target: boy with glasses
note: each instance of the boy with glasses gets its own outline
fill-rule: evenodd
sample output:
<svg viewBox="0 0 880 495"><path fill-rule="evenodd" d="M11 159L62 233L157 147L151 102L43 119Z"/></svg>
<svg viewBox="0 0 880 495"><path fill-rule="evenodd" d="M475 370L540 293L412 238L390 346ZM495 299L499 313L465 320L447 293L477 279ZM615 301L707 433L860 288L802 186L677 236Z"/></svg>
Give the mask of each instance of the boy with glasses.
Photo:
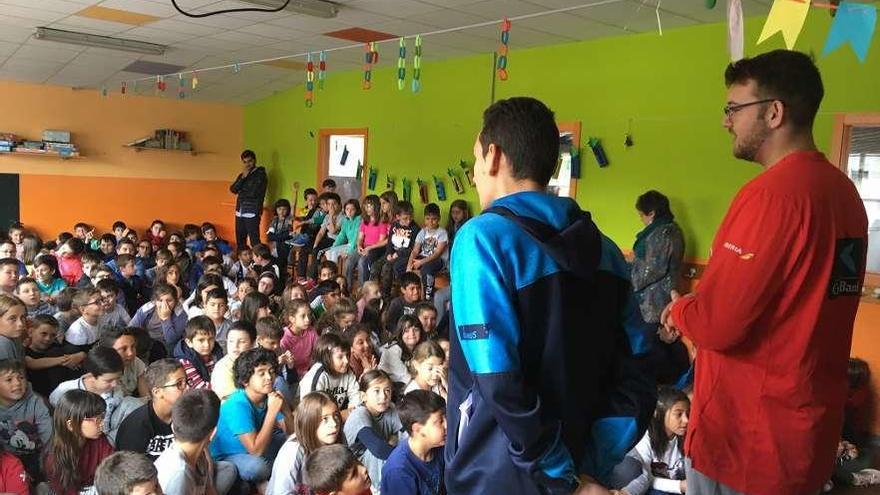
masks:
<svg viewBox="0 0 880 495"><path fill-rule="evenodd" d="M153 462L164 452L173 441L174 437L171 426L172 416L172 407L188 388L184 368L177 360L166 358L150 364L144 376L150 391L150 400L145 404L134 411L121 423L117 437L117 450L126 450L146 454Z"/></svg>

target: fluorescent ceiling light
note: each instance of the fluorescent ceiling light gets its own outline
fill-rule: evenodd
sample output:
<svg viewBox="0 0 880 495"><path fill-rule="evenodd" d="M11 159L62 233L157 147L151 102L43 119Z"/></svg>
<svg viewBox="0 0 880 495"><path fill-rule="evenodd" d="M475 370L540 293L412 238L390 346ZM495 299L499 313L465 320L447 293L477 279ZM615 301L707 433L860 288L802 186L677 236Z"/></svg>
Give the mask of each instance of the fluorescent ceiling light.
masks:
<svg viewBox="0 0 880 495"><path fill-rule="evenodd" d="M285 9L286 10L322 18L335 18L339 11L339 5L330 1L320 0L291 0ZM284 0L241 0L246 3L250 3L272 8L277 8L284 4Z"/></svg>
<svg viewBox="0 0 880 495"><path fill-rule="evenodd" d="M34 35L36 39L117 50L153 55L163 55L167 47L163 45L133 40L103 36L86 33L61 30L44 27L37 27Z"/></svg>

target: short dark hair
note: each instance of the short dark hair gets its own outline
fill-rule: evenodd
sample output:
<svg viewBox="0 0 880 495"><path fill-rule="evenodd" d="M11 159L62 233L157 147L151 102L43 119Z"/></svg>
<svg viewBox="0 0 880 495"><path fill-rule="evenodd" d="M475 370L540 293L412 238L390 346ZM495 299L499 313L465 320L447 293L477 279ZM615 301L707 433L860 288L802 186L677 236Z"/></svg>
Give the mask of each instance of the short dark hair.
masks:
<svg viewBox="0 0 880 495"><path fill-rule="evenodd" d="M13 266L18 267L20 262L18 259L9 257L11 258L4 258L0 259L0 267L8 265L12 265Z"/></svg>
<svg viewBox="0 0 880 495"><path fill-rule="evenodd" d="M112 243L114 247L115 247L117 243L117 239L116 238L113 234L109 233L105 233L100 237L99 241L101 242L105 242Z"/></svg>
<svg viewBox="0 0 880 495"><path fill-rule="evenodd" d="M216 256L205 256L202 260L202 264L203 266L208 265L221 265L222 267L223 261L220 257Z"/></svg>
<svg viewBox="0 0 880 495"><path fill-rule="evenodd" d="M95 377L105 374L118 373L122 373L125 366L120 356L114 349L102 346L94 346L88 353L84 362L83 369L88 373Z"/></svg>
<svg viewBox="0 0 880 495"><path fill-rule="evenodd" d="M343 206L343 209L349 205L350 205L354 206L355 210L355 216L357 216L361 215L361 207L360 203L357 199L353 198L351 198L346 201Z"/></svg>
<svg viewBox="0 0 880 495"><path fill-rule="evenodd" d="M112 229L110 230L116 230L117 228L126 229L127 225L122 221L115 221L112 225Z"/></svg>
<svg viewBox="0 0 880 495"><path fill-rule="evenodd" d="M130 254L119 254L116 259L117 264L117 268L121 270L122 268L130 263L135 263L135 256Z"/></svg>
<svg viewBox="0 0 880 495"><path fill-rule="evenodd" d="M397 410L403 427L408 434L412 435L412 426L417 423L424 425L431 415L438 411L445 411L446 405L444 399L434 392L427 390L415 390L404 395Z"/></svg>
<svg viewBox="0 0 880 495"><path fill-rule="evenodd" d="M147 368L144 374L145 381L150 391L156 388L161 388L165 383L170 375L175 372L184 368L178 360L170 358L164 358L153 362Z"/></svg>
<svg viewBox="0 0 880 495"><path fill-rule="evenodd" d="M2 359L0 362L0 374L7 372L20 373L18 374L25 375L25 369L23 363L20 361L12 359Z"/></svg>
<svg viewBox="0 0 880 495"><path fill-rule="evenodd" d="M256 323L256 331L258 337L275 339L279 339L283 337L284 331L282 322L277 317L270 315L259 319Z"/></svg>
<svg viewBox="0 0 880 495"><path fill-rule="evenodd" d="M793 128L801 130L808 130L812 128L818 109L824 96L824 88L820 73L812 58L801 52L779 49L749 58L744 58L728 65L725 71L725 82L728 88L735 84L745 84L752 79L757 85L757 97L763 99L776 99L782 102L786 111L784 115Z"/></svg>
<svg viewBox="0 0 880 495"><path fill-rule="evenodd" d="M350 474L359 464L353 453L346 445L334 444L320 447L307 456L305 463L305 476L307 485L314 493L327 493L338 491Z"/></svg>
<svg viewBox="0 0 880 495"><path fill-rule="evenodd" d="M249 149L247 149L242 152L240 156L241 160L243 160L247 158L251 158L255 160L256 160L256 156L254 152Z"/></svg>
<svg viewBox="0 0 880 495"><path fill-rule="evenodd" d="M327 268L331 269L334 273L338 273L339 269L338 264L332 261L326 259L322 261L321 262L319 266L319 272Z"/></svg>
<svg viewBox="0 0 880 495"><path fill-rule="evenodd" d="M325 201L328 200L332 200L340 204L341 204L341 198L337 193L331 192L327 192L323 194Z"/></svg>
<svg viewBox="0 0 880 495"><path fill-rule="evenodd" d="M416 285L421 286L421 277L417 273L413 272L405 272L400 276L399 285L401 289L405 288L411 285Z"/></svg>
<svg viewBox="0 0 880 495"><path fill-rule="evenodd" d="M271 259L271 251L267 245L261 243L251 247L254 255L259 256L265 259Z"/></svg>
<svg viewBox="0 0 880 495"><path fill-rule="evenodd" d="M210 299L221 299L225 302L228 302L228 294L225 289L221 288L216 288L209 290L205 296L205 301L203 301L203 305L207 303Z"/></svg>
<svg viewBox="0 0 880 495"><path fill-rule="evenodd" d="M86 247L84 243L81 239L74 237L70 237L65 243L71 251L75 254L81 255L85 251ZM115 236L114 239L114 247L115 245Z"/></svg>
<svg viewBox="0 0 880 495"><path fill-rule="evenodd" d="M185 392L172 406L172 422L175 439L185 442L198 443L209 437L217 425L220 411L220 400L214 391L203 389L193 389Z"/></svg>
<svg viewBox="0 0 880 495"><path fill-rule="evenodd" d="M665 195L655 190L649 190L638 197L635 206L638 211L646 215L654 211L655 217L670 216L671 212L669 200Z"/></svg>
<svg viewBox="0 0 880 495"><path fill-rule="evenodd" d="M244 320L234 321L227 332L227 335L234 331L243 332L247 333L250 338L251 342L254 342L256 338L256 333L255 324L251 322Z"/></svg>
<svg viewBox="0 0 880 495"><path fill-rule="evenodd" d="M277 367L278 359L274 352L257 347L248 350L239 355L234 364L234 379L235 383L238 388L245 388L253 375L256 367L263 365L268 365L277 372Z"/></svg>
<svg viewBox="0 0 880 495"><path fill-rule="evenodd" d="M215 325L210 318L204 315L199 315L187 321L185 329L185 340L191 340L200 334L205 334L213 337L216 336L216 329Z"/></svg>
<svg viewBox="0 0 880 495"><path fill-rule="evenodd" d="M313 188L306 188L303 193L303 198L306 199L310 195L318 195L317 191Z"/></svg>
<svg viewBox="0 0 880 495"><path fill-rule="evenodd" d="M130 495L135 487L143 483L157 480L158 473L154 464L145 454L128 451L118 451L105 458L96 469L94 477L95 489L99 495Z"/></svg>
<svg viewBox="0 0 880 495"><path fill-rule="evenodd" d="M138 335L137 329L123 326L117 326L113 327L102 327L101 345L112 349L117 339L124 336L131 336L137 343Z"/></svg>
<svg viewBox="0 0 880 495"><path fill-rule="evenodd" d="M19 279L16 284L16 292L18 292L18 287L19 289L22 285L31 284L37 285L38 289L39 287L37 283L37 282L34 278L25 276Z"/></svg>
<svg viewBox="0 0 880 495"><path fill-rule="evenodd" d="M291 206L290 201L285 198L281 198L277 200L276 200L273 206L273 210L277 210L278 208L283 207L287 208L289 212L291 210Z"/></svg>
<svg viewBox="0 0 880 495"><path fill-rule="evenodd" d="M36 315L32 318L33 322L35 328L41 325L49 325L55 328L56 330L59 329L60 324L54 316L45 314L39 314L41 315Z"/></svg>
<svg viewBox="0 0 880 495"><path fill-rule="evenodd" d="M111 292L118 295L119 290L119 286L115 279L111 278L106 278L99 281L95 286L96 289L103 292Z"/></svg>
<svg viewBox="0 0 880 495"><path fill-rule="evenodd" d="M133 246L131 247L136 247L136 243L134 241L127 237L123 237L122 239L118 240L117 245L117 250L121 245L126 244Z"/></svg>
<svg viewBox="0 0 880 495"><path fill-rule="evenodd" d="M414 211L414 207L410 202L406 201L400 201L396 204L394 214L397 215L402 215L404 214L413 215Z"/></svg>
<svg viewBox="0 0 880 495"><path fill-rule="evenodd" d="M336 281L332 279L328 279L323 281L316 286L315 293L317 295L323 295L332 292L340 290L340 286Z"/></svg>
<svg viewBox="0 0 880 495"><path fill-rule="evenodd" d="M435 203L430 203L425 206L424 211L424 216L434 216L441 217L441 212L440 207Z"/></svg>
<svg viewBox="0 0 880 495"><path fill-rule="evenodd" d="M183 225L183 233L184 239L193 235L198 236L201 234L201 230L198 225L189 223Z"/></svg>
<svg viewBox="0 0 880 495"><path fill-rule="evenodd" d="M60 291L56 297L56 306L59 311L70 311L72 307L72 302L75 295L77 291L77 289L70 287L66 287Z"/></svg>
<svg viewBox="0 0 880 495"><path fill-rule="evenodd" d="M526 97L515 97L495 102L483 112L483 125L479 135L483 156L487 156L489 144L493 144L507 157L513 178L531 180L542 186L546 186L556 169L559 153L559 131L554 118L554 113L542 102L534 98Z"/></svg>
<svg viewBox="0 0 880 495"><path fill-rule="evenodd" d="M335 188L337 185L335 181L335 180L328 178L322 182L322 187L325 188Z"/></svg>

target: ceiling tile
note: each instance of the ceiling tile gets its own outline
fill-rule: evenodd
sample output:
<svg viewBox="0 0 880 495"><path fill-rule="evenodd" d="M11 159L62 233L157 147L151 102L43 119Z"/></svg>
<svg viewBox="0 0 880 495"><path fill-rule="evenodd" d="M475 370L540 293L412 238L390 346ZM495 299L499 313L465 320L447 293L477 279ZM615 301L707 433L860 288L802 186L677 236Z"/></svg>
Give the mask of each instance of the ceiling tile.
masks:
<svg viewBox="0 0 880 495"><path fill-rule="evenodd" d="M358 27L354 27L341 30L323 33L324 36L357 43L363 43L386 40L397 38L399 35L394 33Z"/></svg>
<svg viewBox="0 0 880 495"><path fill-rule="evenodd" d="M271 38L253 34L236 31L225 31L206 37L206 39L215 39L225 41L233 42L246 45L257 46L263 46L275 43L279 40Z"/></svg>
<svg viewBox="0 0 880 495"><path fill-rule="evenodd" d="M287 28L300 33L319 33L348 28L352 24L345 23L332 19L324 19L301 15L293 15L282 18L268 21L265 24Z"/></svg>
<svg viewBox="0 0 880 495"><path fill-rule="evenodd" d="M569 42L573 40L572 38L519 26L511 29L509 41L509 48L514 49L543 45L549 45ZM499 27L492 25L468 30L468 33L475 36L494 37L498 40L495 45L500 43Z"/></svg>
<svg viewBox="0 0 880 495"><path fill-rule="evenodd" d="M358 9L371 12L399 18L408 15L417 14L436 10L436 6L420 2L416 0L355 0L350 5Z"/></svg>
<svg viewBox="0 0 880 495"><path fill-rule="evenodd" d="M159 19L159 17L130 11L110 8L102 6L95 5L86 8L76 13L75 16L121 23L135 26L139 26L153 22Z"/></svg>
<svg viewBox="0 0 880 495"><path fill-rule="evenodd" d="M560 13L516 21L516 29L511 32L511 40L515 37L520 27L526 27L556 34L577 40L582 40L627 34L622 28L601 23L568 13Z"/></svg>
<svg viewBox="0 0 880 495"><path fill-rule="evenodd" d="M17 24L12 21L12 18L0 17L0 41L13 42L23 42L33 37L34 29Z"/></svg>
<svg viewBox="0 0 880 495"><path fill-rule="evenodd" d="M6 15L28 19L37 20L46 23L55 22L68 16L68 13L40 9L27 6L4 4L0 4L0 10Z"/></svg>
<svg viewBox="0 0 880 495"><path fill-rule="evenodd" d="M199 23L182 21L175 19L161 19L149 25L151 28L178 33L188 34L192 37L197 36L205 36L214 34L223 31L223 27L209 26Z"/></svg>
<svg viewBox="0 0 880 495"><path fill-rule="evenodd" d="M0 10L5 10L6 6L11 5L67 14L75 13L83 8L82 4L66 0L2 0L0 3Z"/></svg>
<svg viewBox="0 0 880 495"><path fill-rule="evenodd" d="M192 35L161 30L143 26L131 29L119 35L119 37L163 45L168 45L181 42L185 40L192 39Z"/></svg>
<svg viewBox="0 0 880 495"><path fill-rule="evenodd" d="M17 43L8 42L4 41L0 41L0 59L8 56L15 52L21 45Z"/></svg>
<svg viewBox="0 0 880 495"><path fill-rule="evenodd" d="M465 12L473 14L489 19L501 19L504 17L512 17L522 15L531 14L547 10L548 8L521 0L484 0L473 3L457 6L456 9Z"/></svg>
<svg viewBox="0 0 880 495"><path fill-rule="evenodd" d="M102 7L117 9L163 18L171 17L177 14L177 10L172 5L170 0L161 3L144 0L104 0L99 4Z"/></svg>
<svg viewBox="0 0 880 495"><path fill-rule="evenodd" d="M178 21L189 22L206 26L217 27L227 29L235 29L254 24L254 21L238 17L222 15L218 15L202 18L192 18L179 14L172 18L173 19Z"/></svg>
<svg viewBox="0 0 880 495"><path fill-rule="evenodd" d="M51 24L50 27L90 33L94 34L113 35L130 30L132 26L127 24L75 16L70 16L57 23Z"/></svg>
<svg viewBox="0 0 880 495"><path fill-rule="evenodd" d="M69 49L70 45L66 45L55 43L39 43L35 40L22 45L15 55L26 58L54 62L68 62L76 57L78 53L85 49L83 46L76 50Z"/></svg>
<svg viewBox="0 0 880 495"><path fill-rule="evenodd" d="M296 39L302 36L300 31L289 28L266 23L258 23L240 28L237 31L249 34L252 34L269 38L273 38L277 40L291 40Z"/></svg>
<svg viewBox="0 0 880 495"><path fill-rule="evenodd" d="M486 19L477 15L450 9L439 9L419 14L407 16L407 20L416 22L436 28L446 29L456 27L474 24L486 21Z"/></svg>

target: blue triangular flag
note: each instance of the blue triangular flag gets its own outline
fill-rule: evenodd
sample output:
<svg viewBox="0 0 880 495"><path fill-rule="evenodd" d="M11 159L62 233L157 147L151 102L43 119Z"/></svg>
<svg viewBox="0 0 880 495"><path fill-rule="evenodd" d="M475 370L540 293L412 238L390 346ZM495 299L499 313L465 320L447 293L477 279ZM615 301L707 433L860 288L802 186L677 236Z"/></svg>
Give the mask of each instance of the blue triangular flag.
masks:
<svg viewBox="0 0 880 495"><path fill-rule="evenodd" d="M838 7L822 55L827 55L841 46L849 42L861 63L865 62L876 24L877 14L876 6L864 3L841 2Z"/></svg>

